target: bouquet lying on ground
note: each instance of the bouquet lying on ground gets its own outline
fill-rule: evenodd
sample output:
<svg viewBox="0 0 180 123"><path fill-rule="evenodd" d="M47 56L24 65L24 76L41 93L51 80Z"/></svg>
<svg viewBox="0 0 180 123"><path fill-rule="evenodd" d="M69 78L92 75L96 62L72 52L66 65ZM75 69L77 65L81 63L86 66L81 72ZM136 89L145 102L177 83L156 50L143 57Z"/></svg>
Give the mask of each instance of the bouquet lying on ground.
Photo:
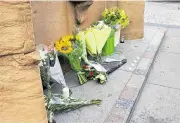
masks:
<svg viewBox="0 0 180 123"><path fill-rule="evenodd" d="M98 68L102 67L101 68L103 67L99 64L98 66L97 63L91 63L87 58L86 46L85 41L84 34L82 31L75 36L74 35L70 36L65 36L61 38L61 40L56 41L55 44L56 49L60 52L59 53L66 57L68 59L71 66L74 71L77 72L78 77L80 84L83 84L88 81L88 79L100 80L99 81L100 83L104 83L107 79L105 72L102 71L105 71ZM84 69L82 62L83 61L86 63L83 65L91 69ZM90 76L92 77L89 77ZM100 76L102 77L99 77Z"/></svg>
<svg viewBox="0 0 180 123"><path fill-rule="evenodd" d="M103 13L102 14L102 20L103 20L105 24L112 26L117 25L115 24L119 24L121 25L121 29L122 28L126 27L129 23L129 21L127 15L126 15L124 10L120 10L119 8L114 8L110 9L105 9Z"/></svg>
<svg viewBox="0 0 180 123"><path fill-rule="evenodd" d="M85 100L73 98L71 97L65 98L60 94L52 94L52 98L51 98L49 102L49 100L46 95L45 97L44 95L45 102L45 106L47 110L49 123L53 123L55 122L54 118L54 114L60 113L64 113L74 110L87 106L92 105L100 105L101 101L102 100L96 99L98 100Z"/></svg>
<svg viewBox="0 0 180 123"><path fill-rule="evenodd" d="M101 102L101 100L83 100L70 97L69 92L67 92L60 94L53 94L52 92L51 83L50 83L52 80L53 79L51 75L50 66L52 66L51 61L52 55L56 55L56 53L49 52L47 49L48 48L44 46L39 49L41 60L40 67L40 71L41 75L42 85L45 86L47 91L44 90L45 107L46 107L48 119L49 123L53 123L55 122L53 118L53 114L55 113L59 113L66 112L80 108L85 106L92 105L99 105ZM69 87L65 87L63 88L67 88ZM68 89L67 89L68 91L70 90ZM54 79L53 81L55 81Z"/></svg>
<svg viewBox="0 0 180 123"><path fill-rule="evenodd" d="M101 101L102 100L96 99L98 100L84 100L70 97L70 95L68 98L64 98L61 94L51 94L51 98L48 98L50 97L44 95L45 105L47 112L48 119L49 123L53 123L55 122L54 118L54 114L61 113L63 113L78 109L86 106L93 105L100 105Z"/></svg>
<svg viewBox="0 0 180 123"><path fill-rule="evenodd" d="M96 62L90 61L89 61L87 57L86 44L86 38L87 38L84 32L82 31L78 33L77 36L78 36L80 41L82 42L83 46L83 52L82 57L83 61L87 64L84 66L83 65L83 70L86 74L87 79L90 80L96 80L101 84L103 84L106 80L107 82L107 77L106 72L107 72L105 68L100 64Z"/></svg>

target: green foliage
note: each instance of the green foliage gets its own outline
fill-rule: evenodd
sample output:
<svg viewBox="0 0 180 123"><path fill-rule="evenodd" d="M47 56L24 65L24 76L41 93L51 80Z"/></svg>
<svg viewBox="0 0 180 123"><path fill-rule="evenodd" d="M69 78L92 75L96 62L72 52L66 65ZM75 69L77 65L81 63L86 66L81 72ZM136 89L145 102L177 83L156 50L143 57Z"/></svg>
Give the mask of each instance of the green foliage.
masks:
<svg viewBox="0 0 180 123"><path fill-rule="evenodd" d="M112 26L117 25L115 24L120 24L121 26L121 28L125 28L129 23L129 19L128 19L127 15L126 15L124 10L120 10L119 8L114 8L110 9L105 9L103 13L102 14L102 20L103 20L105 24Z"/></svg>

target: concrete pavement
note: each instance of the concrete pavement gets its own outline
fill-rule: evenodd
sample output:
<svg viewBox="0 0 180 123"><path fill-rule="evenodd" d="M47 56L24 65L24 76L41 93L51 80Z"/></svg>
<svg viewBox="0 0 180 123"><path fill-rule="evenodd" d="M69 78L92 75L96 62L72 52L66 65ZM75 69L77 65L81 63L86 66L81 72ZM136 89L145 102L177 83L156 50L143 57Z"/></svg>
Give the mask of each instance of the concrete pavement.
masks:
<svg viewBox="0 0 180 123"><path fill-rule="evenodd" d="M179 26L180 28L180 2L161 2L163 3L159 2L146 2L145 5L145 15L144 19L145 23L152 24L167 26ZM170 0L168 1L173 1L171 0Z"/></svg>
<svg viewBox="0 0 180 123"><path fill-rule="evenodd" d="M66 82L73 92L73 97L84 99L102 99L102 104L99 106L94 105L94 106L85 107L80 109L63 114L56 115L56 119L57 123L124 123L128 119L129 115L139 93L148 73L150 67L153 62L154 58L164 36L166 28L155 27L149 26L145 26L145 33L144 38L137 40L125 41L125 43L120 45L116 48L116 52L110 57L114 58L119 59L127 58L127 63L111 74L109 75L108 82L105 84L101 85L93 81L92 81L80 86L75 74L72 71L65 75ZM58 93L58 86L54 86L53 91Z"/></svg>
<svg viewBox="0 0 180 123"><path fill-rule="evenodd" d="M180 60L180 22L179 24L180 12L179 7L180 3L146 3L145 22L147 25L162 26L168 28L161 46L151 71L145 85L139 100L134 107L134 112L132 112L128 122L133 123L180 123L180 75L179 77L180 69L180 64L179 66Z"/></svg>
<svg viewBox="0 0 180 123"><path fill-rule="evenodd" d="M153 66L153 67L149 76L146 84L139 101L138 102L135 108L135 110L130 121L130 123L180 123L180 34L180 29L173 29L169 28L166 34L163 42Z"/></svg>

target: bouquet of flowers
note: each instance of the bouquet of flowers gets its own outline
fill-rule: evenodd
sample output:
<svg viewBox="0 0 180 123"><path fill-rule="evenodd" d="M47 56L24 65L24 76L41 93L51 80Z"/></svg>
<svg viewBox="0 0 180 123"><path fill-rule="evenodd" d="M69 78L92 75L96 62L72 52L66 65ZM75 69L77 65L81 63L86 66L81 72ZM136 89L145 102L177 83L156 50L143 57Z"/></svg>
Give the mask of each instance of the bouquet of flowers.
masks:
<svg viewBox="0 0 180 123"><path fill-rule="evenodd" d="M100 64L96 62L90 61L88 60L87 55L86 47L87 45L87 49L90 48L90 50L95 50L97 51L96 47L97 46L93 47L95 44L92 44L96 42L91 42L92 45L88 45L86 41L87 39L87 38L86 34L82 31L81 30L78 34L77 32L77 35L83 46L83 51L82 58L86 64L87 65L83 66L83 71L85 74L87 79L90 80L96 80L101 84L102 84L107 81L107 77L106 72L107 72L105 68ZM100 49L102 45L101 46L100 44L98 48ZM92 47L88 47L88 46L92 46Z"/></svg>
<svg viewBox="0 0 180 123"><path fill-rule="evenodd" d="M61 113L66 112L80 108L86 106L95 104L96 105L100 105L101 101L101 100L98 99L88 100L77 99L69 96L68 98L64 98L61 94L52 94L51 106L50 104L49 106L50 110L55 113ZM48 102L47 102L48 100L46 96L44 96L45 102L45 106L47 106Z"/></svg>
<svg viewBox="0 0 180 123"><path fill-rule="evenodd" d="M62 37L61 39L55 42L55 46L57 50L58 50L60 54L64 55L68 59L71 66L74 71L78 73L77 74L80 84L84 84L85 83L89 80L99 80L100 83L104 83L107 79L106 73L105 69L103 69L102 65L95 63L90 62L87 58L86 45L85 40L85 36L84 32L80 32L75 35L67 36ZM87 66L92 69L85 69L82 64L82 60L84 61L85 65L86 66ZM90 75L92 76L90 77L89 78L90 73L94 73ZM99 77L102 76L104 77Z"/></svg>
<svg viewBox="0 0 180 123"><path fill-rule="evenodd" d="M101 62L101 60L102 50L105 45L107 40L108 40L108 38L110 35L112 29L110 28L112 27L107 27L109 26L101 28L96 27L92 27L88 28L85 32L85 41L87 48L88 53L99 62Z"/></svg>
<svg viewBox="0 0 180 123"><path fill-rule="evenodd" d="M102 19L104 22L106 24L111 26L115 26L116 24L120 24L121 26L121 28L125 28L129 23L129 21L127 15L126 15L124 10L120 10L119 8L113 8L111 9L105 9L103 13L102 14Z"/></svg>
<svg viewBox="0 0 180 123"><path fill-rule="evenodd" d="M63 37L59 40L55 42L55 46L56 48L59 52L61 54L67 58L68 59L72 69L76 72L77 72L78 78L81 81L79 82L84 82L79 84L83 84L83 83L87 82L87 78L85 77L85 73L83 72L82 71L81 59L83 52L83 45L81 41L79 40L78 36L70 35L69 36L65 36Z"/></svg>
<svg viewBox="0 0 180 123"><path fill-rule="evenodd" d="M79 41L77 36L69 35L71 36L65 36L61 38L61 40L56 41L55 44L56 49L63 55L68 58L69 61L73 70L76 71L80 71L82 69L81 64L81 60L80 56L81 56L83 52L82 48L82 44Z"/></svg>
<svg viewBox="0 0 180 123"><path fill-rule="evenodd" d="M57 81L51 76L51 72L50 67L54 65L51 61L52 61L52 58L55 58L56 53L52 53L52 51L48 51L48 49L45 45L41 45L40 47L39 45L39 49L41 60L40 65L40 69L42 84L45 88L46 86L46 91L44 91L44 95L45 105L47 112L48 119L48 123L55 123L53 116L54 113L60 113L69 111L77 109L85 106L92 105L99 105L101 102L102 101L98 99L96 100L84 100L73 98L70 96L69 91L70 91L68 87L65 84L62 90L62 94L53 94L52 91L51 84L52 80L53 82Z"/></svg>

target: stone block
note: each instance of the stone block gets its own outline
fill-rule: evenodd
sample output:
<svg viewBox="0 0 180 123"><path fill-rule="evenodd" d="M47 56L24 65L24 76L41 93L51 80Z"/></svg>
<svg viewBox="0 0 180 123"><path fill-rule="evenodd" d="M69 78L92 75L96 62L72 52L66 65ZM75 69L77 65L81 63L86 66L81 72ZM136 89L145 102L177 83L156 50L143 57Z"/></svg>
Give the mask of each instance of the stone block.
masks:
<svg viewBox="0 0 180 123"><path fill-rule="evenodd" d="M25 2L0 2L0 12L1 16L0 25L0 56L11 54L24 53L28 53L34 50L35 50L35 45L33 36L33 28L31 16L31 11L29 3Z"/></svg>
<svg viewBox="0 0 180 123"><path fill-rule="evenodd" d="M121 93L121 94L119 98L121 100L134 100L132 99L136 96L137 90L137 88L133 87L126 86Z"/></svg>
<svg viewBox="0 0 180 123"><path fill-rule="evenodd" d="M35 52L34 34L33 29L31 17L31 11L29 2L0 2L0 13L1 17L0 24L0 80L0 122L3 123L47 123L47 119L45 107L41 80L40 79L40 75L38 66L39 58Z"/></svg>
<svg viewBox="0 0 180 123"><path fill-rule="evenodd" d="M145 76L141 75L137 75L133 74L131 78L127 84L128 87L133 87L139 89L141 88L143 83L145 79Z"/></svg>
<svg viewBox="0 0 180 123"><path fill-rule="evenodd" d="M142 57L144 58L153 59L155 55L156 52L148 52L148 51L144 53Z"/></svg>
<svg viewBox="0 0 180 123"><path fill-rule="evenodd" d="M9 64L10 65L5 65L1 66L0 64L0 76L1 74L0 81L0 111L1 109L0 116L0 122L5 123L3 122L10 123L14 122L23 123L33 123L37 122L42 123L47 123L46 113L45 108L43 94L42 86L39 74L39 69L38 71L37 65L26 66L16 67ZM2 59L1 57L0 60Z"/></svg>

